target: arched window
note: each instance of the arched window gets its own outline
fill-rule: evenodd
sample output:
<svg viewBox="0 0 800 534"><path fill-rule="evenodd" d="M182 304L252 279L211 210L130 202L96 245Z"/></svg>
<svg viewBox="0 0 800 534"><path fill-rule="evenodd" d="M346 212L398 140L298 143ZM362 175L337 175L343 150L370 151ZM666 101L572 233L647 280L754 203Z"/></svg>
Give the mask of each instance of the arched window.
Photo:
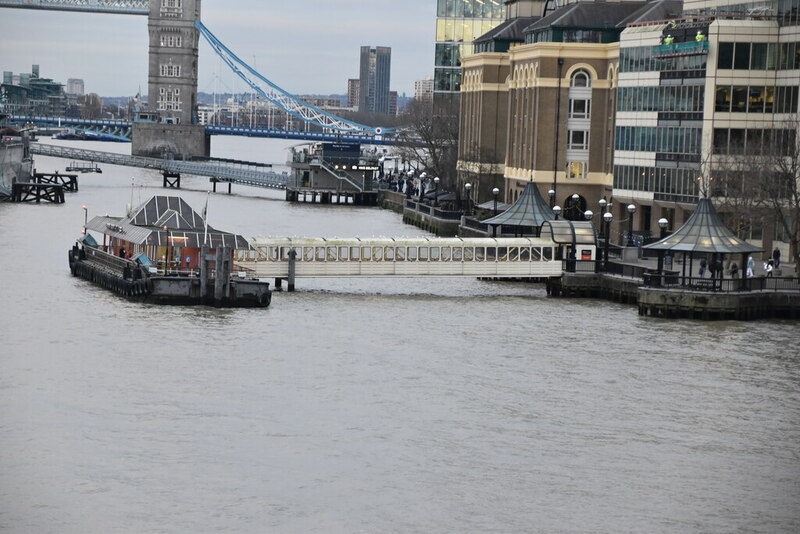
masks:
<svg viewBox="0 0 800 534"><path fill-rule="evenodd" d="M589 74L584 70L577 70L573 75L571 79L571 87L591 87L591 78Z"/></svg>

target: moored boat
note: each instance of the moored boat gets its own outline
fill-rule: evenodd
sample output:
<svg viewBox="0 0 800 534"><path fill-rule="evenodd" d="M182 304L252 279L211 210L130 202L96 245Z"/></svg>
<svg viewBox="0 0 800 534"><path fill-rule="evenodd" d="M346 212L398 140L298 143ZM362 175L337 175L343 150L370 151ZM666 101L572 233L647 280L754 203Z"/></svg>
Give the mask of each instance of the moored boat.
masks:
<svg viewBox="0 0 800 534"><path fill-rule="evenodd" d="M248 251L252 248L242 236L214 229L180 197L155 196L124 217L97 216L86 222L84 233L69 252L69 263L72 274L83 278L126 297L148 302L171 304L200 304L237 307L266 307L271 303L270 283L251 277L245 270L233 271L233 259L236 252ZM101 235L101 240L95 239L91 232Z"/></svg>

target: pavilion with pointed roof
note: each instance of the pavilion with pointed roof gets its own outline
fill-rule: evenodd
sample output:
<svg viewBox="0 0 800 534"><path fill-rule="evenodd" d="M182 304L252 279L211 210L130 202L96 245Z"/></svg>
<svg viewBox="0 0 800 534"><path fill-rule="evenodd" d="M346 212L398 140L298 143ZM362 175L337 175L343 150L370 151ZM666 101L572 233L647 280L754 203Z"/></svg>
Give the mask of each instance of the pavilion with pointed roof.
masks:
<svg viewBox="0 0 800 534"><path fill-rule="evenodd" d="M542 224L555 218L551 208L540 195L538 188L534 182L530 181L526 185L519 197L507 210L493 217L482 222L493 227L493 235L497 235L497 227L513 228L514 236L530 235L539 236Z"/></svg>
<svg viewBox="0 0 800 534"><path fill-rule="evenodd" d="M692 214L683 226L670 235L658 241L645 246L642 248L660 251L660 255L667 251L689 253L690 259L690 277L691 275L691 264L694 254L714 254L722 256L736 254L742 254L742 279L746 274L745 263L749 254L756 252L761 252L761 248L750 244L736 236L731 230L727 228L718 214L709 198L701 198ZM661 262L659 262L659 272L661 272ZM684 278L686 265L684 260Z"/></svg>

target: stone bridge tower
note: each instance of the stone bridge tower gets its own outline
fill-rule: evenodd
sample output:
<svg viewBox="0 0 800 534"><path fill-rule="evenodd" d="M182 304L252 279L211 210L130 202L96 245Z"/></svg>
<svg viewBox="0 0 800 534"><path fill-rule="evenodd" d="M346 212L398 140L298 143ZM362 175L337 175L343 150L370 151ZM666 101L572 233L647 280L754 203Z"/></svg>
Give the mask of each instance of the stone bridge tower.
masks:
<svg viewBox="0 0 800 534"><path fill-rule="evenodd" d="M140 113L132 126L133 154L158 157L170 156L176 159L184 159L194 156L207 156L209 152L209 140L202 125L197 124L198 43L200 34L193 24L200 20L201 0L150 0L150 10L148 21L149 47L148 108Z"/></svg>

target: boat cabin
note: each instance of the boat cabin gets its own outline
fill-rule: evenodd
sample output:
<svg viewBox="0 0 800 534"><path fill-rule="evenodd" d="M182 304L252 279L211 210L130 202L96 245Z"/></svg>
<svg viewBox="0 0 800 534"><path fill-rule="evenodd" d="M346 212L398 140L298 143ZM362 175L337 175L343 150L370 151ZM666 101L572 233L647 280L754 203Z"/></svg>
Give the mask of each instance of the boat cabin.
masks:
<svg viewBox="0 0 800 534"><path fill-rule="evenodd" d="M98 216L86 222L86 234L83 240L84 246L93 246L89 239L95 242L94 246L110 254L135 261L152 272L188 275L197 274L200 265L201 251L205 244L209 253L215 254L217 248L228 247L231 251L231 262L237 250L251 250L250 245L244 237L215 229L207 224L206 220L189 206L182 198L174 196L154 196L124 217ZM95 240L88 232L92 231L102 235L102 245L99 238Z"/></svg>

